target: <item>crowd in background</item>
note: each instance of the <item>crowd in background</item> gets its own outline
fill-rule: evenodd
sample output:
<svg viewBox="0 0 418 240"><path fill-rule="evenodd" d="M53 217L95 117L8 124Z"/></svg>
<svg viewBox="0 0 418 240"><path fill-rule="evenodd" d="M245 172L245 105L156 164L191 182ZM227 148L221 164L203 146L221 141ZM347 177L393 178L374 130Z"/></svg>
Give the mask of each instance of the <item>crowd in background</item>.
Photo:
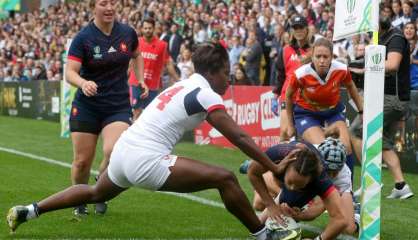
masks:
<svg viewBox="0 0 418 240"><path fill-rule="evenodd" d="M335 14L335 0L183 0L120 0L118 15L119 21L130 24L140 33L141 20L146 17L152 17L157 20L155 34L168 43L170 56L175 61L183 80L193 72L190 57L194 44L206 41L220 41L229 51L233 83L243 85L276 85L277 69L274 65L277 54L283 46L289 44L292 38L288 20L295 15L302 15L307 19L312 40L321 37L332 39ZM66 40L72 37L92 19L87 1L65 3L63 0L60 4L52 5L46 9L23 14L15 13L10 17L0 21L0 81L25 81L40 80L57 81L62 80ZM411 46L411 58L417 55L418 4L416 0L383 0L381 14L392 15L392 25L405 31ZM364 55L364 48L370 40L367 34L334 43L334 53L335 57L347 62L354 60ZM254 69L258 69L256 77L253 73Z"/></svg>

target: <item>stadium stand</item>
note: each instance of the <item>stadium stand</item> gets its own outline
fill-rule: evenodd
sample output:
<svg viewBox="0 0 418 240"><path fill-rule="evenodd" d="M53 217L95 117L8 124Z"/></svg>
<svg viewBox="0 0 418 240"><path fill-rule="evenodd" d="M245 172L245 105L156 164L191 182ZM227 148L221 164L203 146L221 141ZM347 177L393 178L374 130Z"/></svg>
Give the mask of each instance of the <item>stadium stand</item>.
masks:
<svg viewBox="0 0 418 240"><path fill-rule="evenodd" d="M234 0L214 1L204 0L200 1L194 0L151 1L147 0L122 0L118 8L119 16L119 21L128 23L139 31L141 19L147 16L151 16L157 19L156 33L159 37L166 40L170 43L171 30L173 24L177 25L178 33L182 36L182 40L179 57L174 61L181 62L182 52L185 46L208 40L220 40L230 51L233 47L233 36L240 36L239 44L244 50L238 54L246 53L254 43L246 40L251 32L255 33L262 50L259 63L261 68L259 84L268 85L275 83L274 79L270 79L270 74L274 66L277 48L289 44L289 26L288 19L297 14L303 15L308 21L311 35L332 38L335 4L335 0ZM0 82L41 80L56 81L62 80L62 73L66 39L71 38L92 19L88 10L88 1L61 1L44 9L22 14L17 12L0 21ZM418 5L412 1L385 0L381 2L385 6L384 12L393 16L393 25L401 28L408 22L415 22L418 14ZM356 45L368 41L369 36L365 35L335 43L334 56L348 61L355 58L354 50ZM234 75L238 65L232 68L231 75ZM241 63L245 68L246 63L241 57Z"/></svg>

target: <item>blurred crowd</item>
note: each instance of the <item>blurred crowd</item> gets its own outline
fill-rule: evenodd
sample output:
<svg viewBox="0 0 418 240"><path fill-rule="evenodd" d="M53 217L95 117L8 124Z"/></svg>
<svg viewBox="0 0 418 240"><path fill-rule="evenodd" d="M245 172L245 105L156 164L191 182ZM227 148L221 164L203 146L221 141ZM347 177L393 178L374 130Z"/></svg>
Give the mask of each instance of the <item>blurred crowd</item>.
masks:
<svg viewBox="0 0 418 240"><path fill-rule="evenodd" d="M274 60L282 47L290 43L292 36L288 20L295 15L301 15L305 17L309 25L311 40L322 36L332 40L335 14L335 0L192 0L121 0L118 9L118 21L130 24L140 33L141 18L152 17L157 20L155 34L168 43L170 55L176 63L183 80L194 71L190 58L194 44L206 41L219 41L230 51L231 77L234 84L247 85L276 85ZM61 1L60 5L52 5L46 9L23 14L15 13L9 18L0 20L0 81L25 81L40 80L57 81L62 80L66 40L72 37L93 18L87 1L69 2ZM411 45L411 57L417 54L418 5L416 0L383 0L381 13L393 17L392 25L403 30ZM335 57L347 62L353 61L364 55L364 47L369 43L369 36L366 34L337 42L333 45ZM247 77L257 69L257 77Z"/></svg>

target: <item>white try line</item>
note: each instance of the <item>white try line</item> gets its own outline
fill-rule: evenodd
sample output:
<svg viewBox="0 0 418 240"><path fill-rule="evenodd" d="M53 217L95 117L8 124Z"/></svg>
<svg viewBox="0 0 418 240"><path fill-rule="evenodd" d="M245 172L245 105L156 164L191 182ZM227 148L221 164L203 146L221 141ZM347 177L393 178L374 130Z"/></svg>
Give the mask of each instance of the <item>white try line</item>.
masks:
<svg viewBox="0 0 418 240"><path fill-rule="evenodd" d="M13 149L8 148L0 147L0 151L1 151L25 157L55 165L62 166L62 167L71 168L72 166L71 164L64 162L33 154L20 151ZM191 194L184 193L166 192L159 192L165 194L172 195L183 198L200 203L206 205L221 208L225 208L223 203L196 196ZM321 233L324 229L301 223L299 225L305 230L315 233ZM349 236L345 235L341 235L338 239L343 240L355 240L356 238ZM91 170L90 173L96 175L100 173L96 170Z"/></svg>

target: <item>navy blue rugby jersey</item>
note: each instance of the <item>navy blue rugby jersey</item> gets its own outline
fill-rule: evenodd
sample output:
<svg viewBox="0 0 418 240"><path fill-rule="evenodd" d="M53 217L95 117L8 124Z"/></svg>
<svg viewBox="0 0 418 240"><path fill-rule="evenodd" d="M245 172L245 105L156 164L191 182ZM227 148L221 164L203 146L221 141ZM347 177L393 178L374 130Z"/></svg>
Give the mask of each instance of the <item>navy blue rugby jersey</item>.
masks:
<svg viewBox="0 0 418 240"><path fill-rule="evenodd" d="M288 189L284 183L284 174L278 177L281 184L282 191L280 195L280 203L285 202L292 207L297 207L301 208L305 205L316 196L320 196L324 200L331 192L335 190L335 187L331 180L326 173L324 169L319 176L311 181L305 188L298 191L293 191ZM296 144L301 143L305 144L308 148L314 152L320 157L321 161L324 161L319 151L311 144L302 140L301 142L295 141L292 142L279 144L271 147L265 152L268 156L273 162L278 163L286 157L292 150L296 149Z"/></svg>
<svg viewBox="0 0 418 240"><path fill-rule="evenodd" d="M80 76L85 79L96 82L98 86L97 95L90 97L85 96L79 87L74 101L85 106L103 111L117 112L130 108L129 97L128 78L127 71L129 66L129 62L138 46L138 38L134 29L127 25L117 22L115 22L110 36L106 35L91 21L88 25L79 32L72 42L67 58L81 63Z"/></svg>

